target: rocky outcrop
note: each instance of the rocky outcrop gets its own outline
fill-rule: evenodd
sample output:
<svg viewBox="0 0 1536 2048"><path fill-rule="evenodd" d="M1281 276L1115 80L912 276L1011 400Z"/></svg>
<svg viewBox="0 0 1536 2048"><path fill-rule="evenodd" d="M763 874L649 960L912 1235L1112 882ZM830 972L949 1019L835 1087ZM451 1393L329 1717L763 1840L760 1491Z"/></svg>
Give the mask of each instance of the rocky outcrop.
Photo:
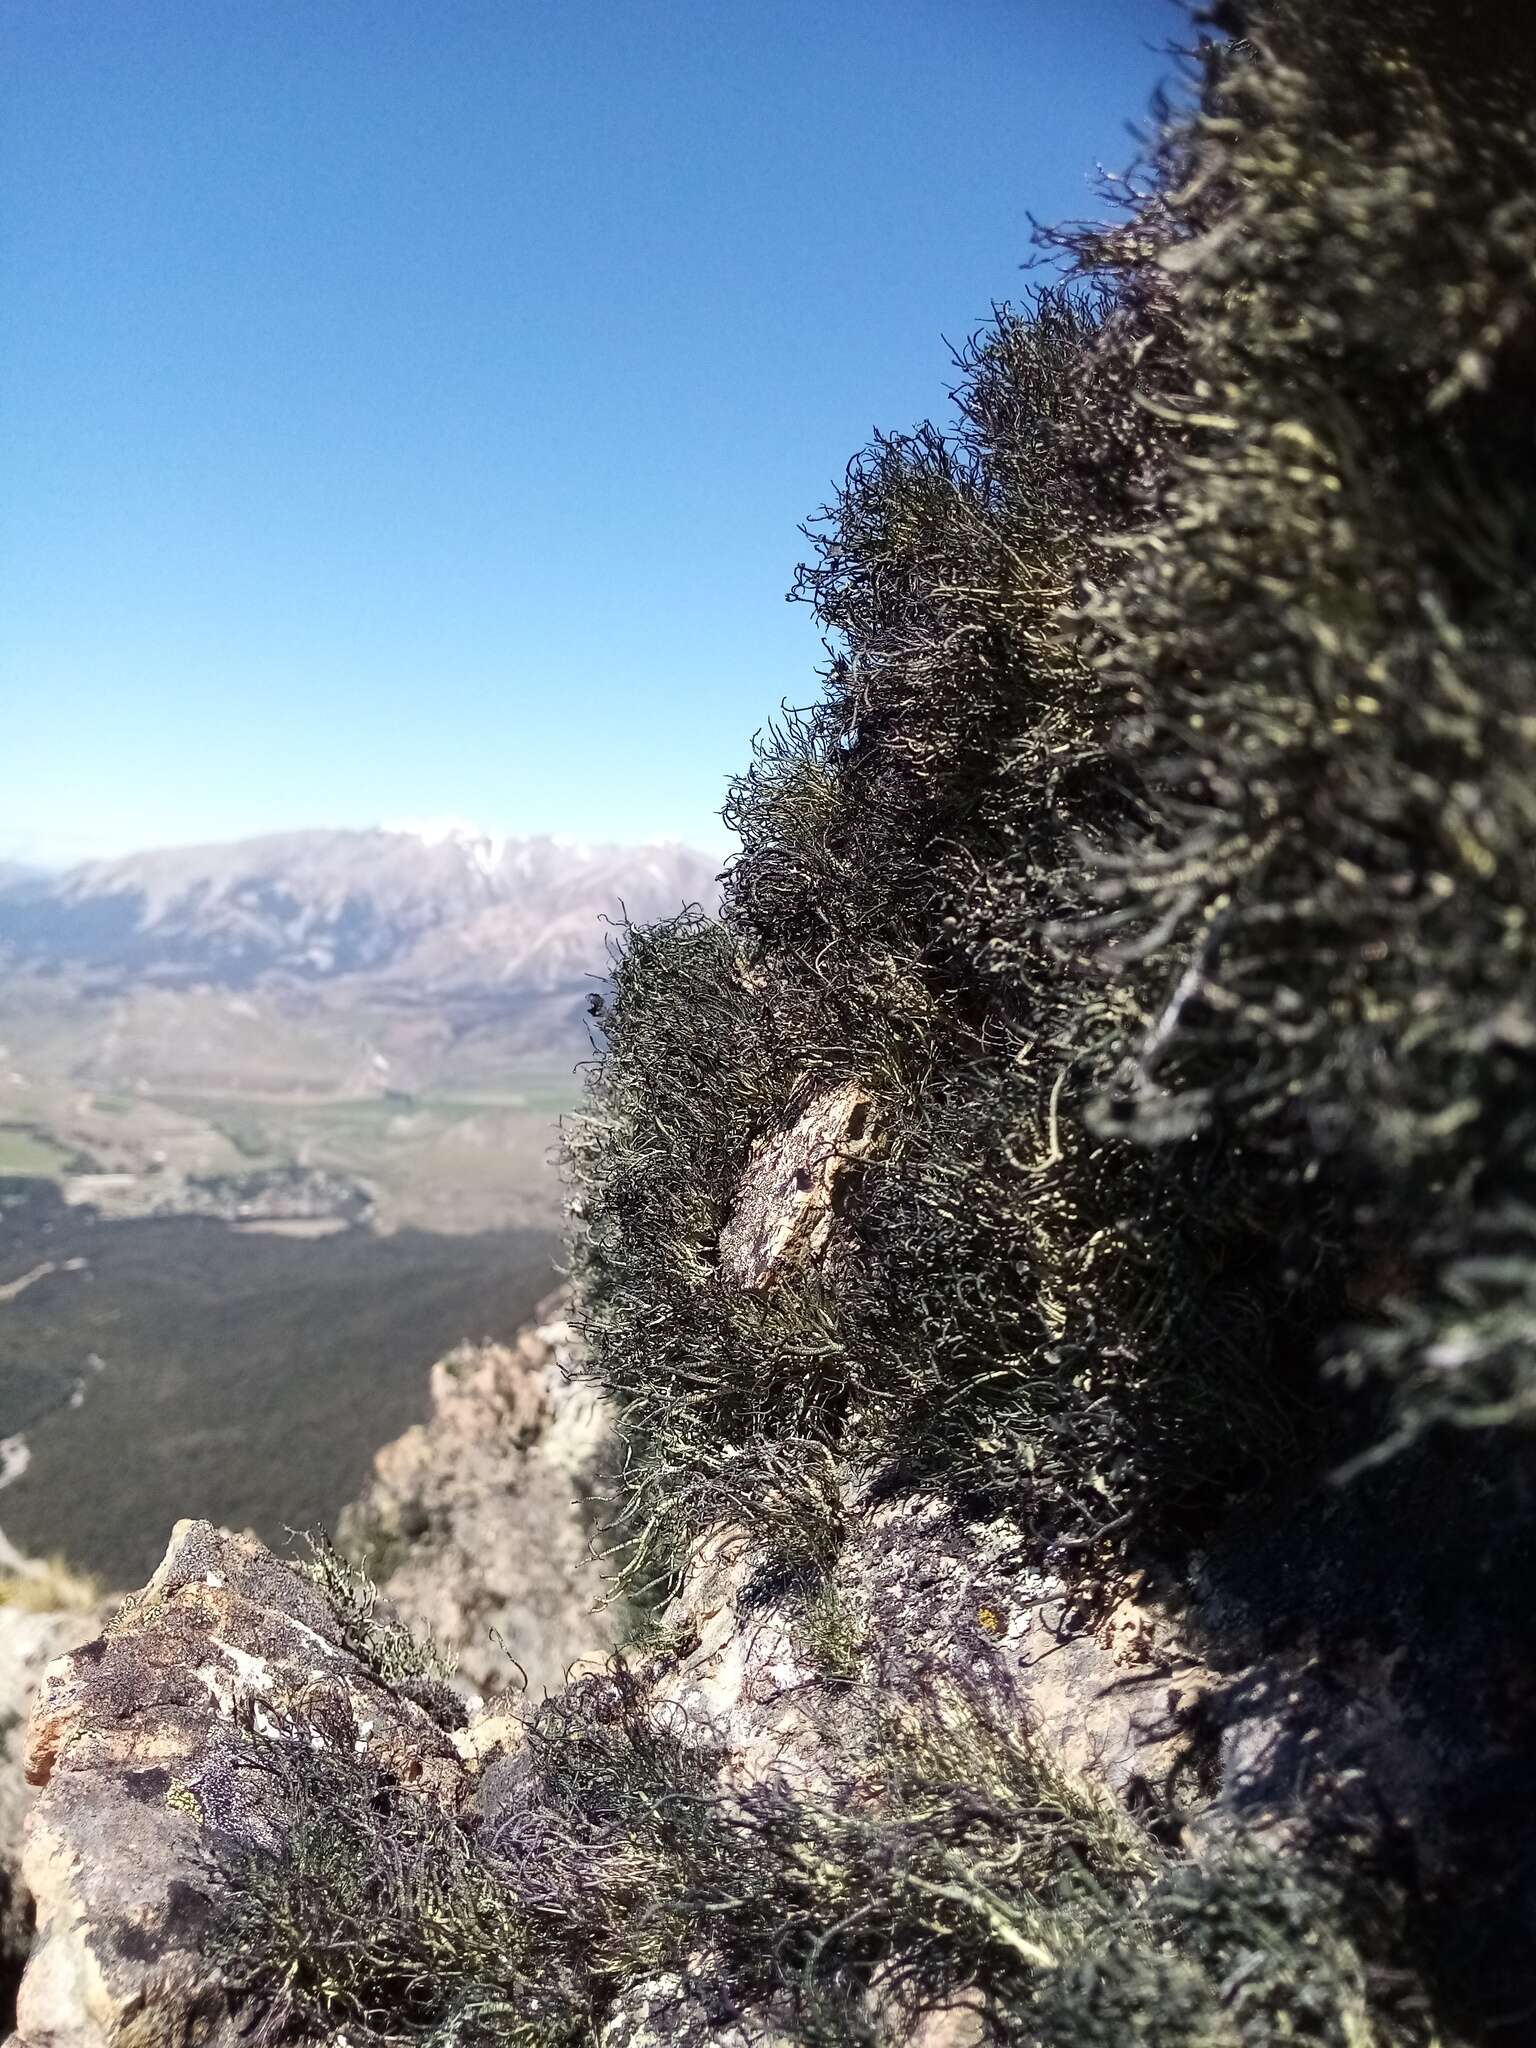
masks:
<svg viewBox="0 0 1536 2048"><path fill-rule="evenodd" d="M257 2020L207 1940L220 1898L254 1851L278 1853L294 1820L263 1757L297 1749L361 1758L451 1810L497 1811L496 1763L522 1741L530 1709L492 1702L467 1720L445 1687L384 1675L357 1652L347 1620L313 1582L247 1537L182 1522L156 1575L106 1630L50 1668L31 1713L27 1773L41 1791L28 1825L24 1875L38 1901L38 1941L18 1999L18 2035L27 2048L139 2048L164 2042L216 2048L240 2039ZM1037 1720L1041 1729L1071 1722L1073 1758L1089 1776L1124 1787L1166 1736L1139 1712L1167 1665L1147 1669L1148 1632L1112 1626L1044 1680L1029 1677L1048 1640L1036 1615L1000 1589L999 1561L932 1502L870 1514L845 1579L863 1688L906 1702L945 1696ZM762 1596L759 1556L738 1530L721 1529L698 1547L654 1649L634 1667L655 1726L696 1731L722 1760L725 1782L744 1795L771 1782L813 1793L840 1789L852 1691L808 1633L796 1600ZM681 2039L724 2044L774 2039L771 2015L719 2016L686 1972L628 1987L605 2022L605 2048ZM958 2043L980 2038L960 2011L921 2038Z"/></svg>
<svg viewBox="0 0 1536 2048"><path fill-rule="evenodd" d="M625 1666L585 1665L566 1694L599 1727L631 1711L659 1736L707 1749L721 1797L743 1815L785 1798L856 1811L880 1755L869 1744L877 1713L994 1729L1031 1743L1055 1773L1200 1862L1237 1836L1284 1848L1304 1809L1352 1782L1412 1807L1444 1770L1386 1706L1390 1674L1361 1672L1355 1694L1282 1657L1221 1671L1200 1659L1149 1583L1128 1580L1118 1601L1077 1608L1064 1581L1014 1567L1019 1533L1004 1522L969 1523L936 1498L883 1499L874 1490L849 1500L849 1535L830 1612L772 1575L743 1531L722 1526L697 1546L651 1646ZM292 1854L298 1820L284 1793L284 1758L360 1761L487 1839L507 1838L513 1857L539 1865L547 1850L523 1761L540 1709L523 1699L493 1701L472 1711L409 1659L360 1649L354 1621L315 1582L247 1538L183 1522L151 1583L96 1637L51 1667L32 1711L27 1768L41 1791L28 1825L24 1876L38 1902L38 1942L19 1996L18 2031L25 2048L227 2048L273 2018L215 1937L222 1905L257 1856ZM788 2015L722 2001L713 1957L705 1950L613 1988L600 2022L603 2048L738 2048L799 2038ZM978 2003L960 1992L904 2030L923 2048L975 2048L989 2038ZM879 1972L865 1995L879 2007Z"/></svg>
<svg viewBox="0 0 1536 2048"><path fill-rule="evenodd" d="M548 1296L513 1344L462 1345L431 1369L431 1417L377 1453L371 1488L340 1517L339 1539L344 1550L370 1571L404 1619L429 1634L453 1661L464 1690L485 1696L524 1684L534 1696L560 1684L573 1661L606 1650L615 1639L616 1617L601 1604L607 1588L591 1552L599 1529L611 1422L598 1396L573 1378L581 1359L565 1290Z"/></svg>
<svg viewBox="0 0 1536 2048"><path fill-rule="evenodd" d="M17 2033L32 2048L141 2048L234 2042L241 2034L232 1986L203 1948L222 1882L243 1853L276 1845L291 1822L261 1751L295 1745L379 1759L399 1778L448 1801L456 1797L463 1766L444 1721L458 1718L444 1687L426 1692L427 1704L388 1684L348 1646L345 1622L314 1586L251 1539L188 1521L177 1525L162 1566L105 1631L51 1667L32 1707L27 1774L42 1791L27 1824L23 1871L37 1905L37 1939L18 1997Z"/></svg>
<svg viewBox="0 0 1536 2048"><path fill-rule="evenodd" d="M719 1263L722 1274L745 1288L760 1292L794 1265L816 1262L826 1251L833 1231L839 1194L850 1169L871 1150L873 1099L867 1090L853 1082L821 1093L757 1145L738 1186L732 1212L719 1236Z"/></svg>
<svg viewBox="0 0 1536 2048"><path fill-rule="evenodd" d="M970 1526L935 1497L857 1505L829 1609L790 1596L764 1597L764 1558L739 1529L720 1528L698 1545L666 1624L676 1655L654 1685L657 1706L710 1728L724 1749L728 1774L743 1785L777 1774L805 1789L833 1790L839 1769L838 1712L856 1697L905 1706L950 1703L991 1726L1029 1731L1059 1764L1133 1805L1140 1785L1170 1779L1187 1744L1188 1710L1213 1682L1211 1672L1180 1644L1178 1632L1156 1602L1133 1593L1092 1617L1077 1611L1062 1580L1010 1569L1020 1532L1005 1521Z"/></svg>
<svg viewBox="0 0 1536 2048"><path fill-rule="evenodd" d="M1519 1787L1524 1722L1502 1669L1488 1676L1449 1610L1392 1611L1428 1573L1400 1538L1373 1552L1371 1531L1401 1532L1413 1474L1396 1473L1324 1507L1303 1495L1279 1548L1270 1527L1233 1526L1177 1585L1140 1570L1089 1574L1069 1541L1043 1551L1009 1515L972 1513L885 1468L836 1470L841 1548L833 1572L811 1583L740 1526L719 1524L691 1549L675 1596L625 1662L607 1658L616 1625L583 1588L607 1419L571 1374L580 1358L562 1295L512 1347L465 1347L434 1369L432 1420L379 1454L374 1488L347 1518L350 1543L381 1575L392 1603L464 1660L457 1692L441 1681L384 1607L331 1567L285 1565L252 1538L183 1522L151 1583L112 1617L73 1616L78 1642L47 1671L31 1713L26 1767L37 1792L20 1881L36 1902L37 1940L17 2001L19 2048L211 2048L319 2024L314 2010L285 2009L269 1957L227 1935L253 1868L288 1869L310 1885L316 1766L369 1801L405 1793L505 1887L515 1909L560 1914L570 1893L608 1882L603 1835L626 1796L611 1731L625 1728L632 1756L681 1744L708 1793L665 1793L666 1831L703 1796L748 1850L760 1827L878 1812L892 1742L924 1728L963 1743L995 1739L1037 1762L1045 1795L1123 1835L1137 1868L1196 1884L1236 1853L1302 1871L1320 1836L1412 1846L1427 1890L1445 1892L1467 1864L1465 1823L1495 1764ZM775 2048L806 2037L783 1986L756 2001L707 1939L669 1951L662 1966L596 1972L590 2018L602 2048ZM914 2010L893 1957L859 1982L857 2027L913 2048L982 2048L999 2037L983 1986L959 1978ZM1529 1895L1505 1858L1463 1917L1520 1914ZM596 1759L551 1795L538 1754L554 1728ZM790 1257L820 1254L764 1197L756 1239ZM1433 1647L1411 1665L1382 1647L1398 1629ZM772 1168L788 1209L806 1192L776 1155ZM1524 1582L1517 1547L1504 1559L1512 1604Z"/></svg>
<svg viewBox="0 0 1536 2048"><path fill-rule="evenodd" d="M340 1519L346 1547L379 1578L392 1609L439 1645L456 1670L452 1683L471 1700L526 1686L534 1698L560 1684L573 1661L604 1653L616 1637L617 1617L600 1603L606 1589L592 1551L610 1433L606 1410L590 1390L574 1382L580 1349L563 1289L547 1297L513 1344L462 1345L432 1368L430 1419L378 1452L373 1485ZM21 1561L10 1601L0 1599L0 2001L8 2004L32 1939L33 1901L21 1874L23 1823L29 1802L22 1763L29 1710L46 1667L100 1635L122 1601L56 1569ZM290 1574L270 1581L291 1600Z"/></svg>
<svg viewBox="0 0 1536 2048"><path fill-rule="evenodd" d="M99 1634L117 1605L89 1584L41 1567L15 1573L8 1585L9 1598L0 1607L0 1996L8 2010L31 1942L33 1903L20 1871L23 1827L29 1800L23 1764L28 1717L33 1696L46 1668L58 1658Z"/></svg>

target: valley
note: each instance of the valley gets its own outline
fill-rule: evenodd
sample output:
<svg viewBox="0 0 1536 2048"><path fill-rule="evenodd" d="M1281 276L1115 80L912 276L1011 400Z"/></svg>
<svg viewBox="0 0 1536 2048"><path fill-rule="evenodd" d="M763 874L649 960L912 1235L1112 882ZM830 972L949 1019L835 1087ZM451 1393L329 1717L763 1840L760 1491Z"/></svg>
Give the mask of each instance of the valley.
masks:
<svg viewBox="0 0 1536 2048"><path fill-rule="evenodd" d="M379 1005L326 1009L211 990L140 990L103 996L15 975L0 993L0 1174L51 1179L67 1198L115 1217L174 1214L200 1207L194 1184L294 1173L341 1178L362 1186L374 1226L467 1231L550 1222L559 1212L551 1160L558 1118L580 1099L580 1026L565 1030L565 1049L520 1053L498 1044L494 1019L436 1021L448 1045L424 1049L422 1021Z"/></svg>
<svg viewBox="0 0 1536 2048"><path fill-rule="evenodd" d="M550 1285L558 1241L550 1229L506 1229L454 1235L407 1228L388 1235L353 1227L318 1240L242 1230L208 1217L171 1217L110 1221L35 1193L0 1247L0 1453L0 1528L26 1555L58 1554L112 1586L141 1582L165 1546L171 1513L205 1515L281 1545L288 1530L331 1525L339 1507L362 1488L374 1448L427 1415L429 1365L461 1339L511 1335ZM4 1298L5 1283L32 1276L26 1286Z"/></svg>
<svg viewBox="0 0 1536 2048"><path fill-rule="evenodd" d="M215 848L174 849L53 877L0 878L0 1548L62 1559L114 1586L141 1581L165 1547L168 1505L283 1543L288 1530L327 1525L365 1483L373 1451L427 1414L429 1366L461 1340L510 1339L552 1283L560 1246L559 1122L581 1100L588 997L607 969L606 937L622 914L665 915L713 891L712 863L680 849L566 849L551 841L503 844L473 834L315 833Z"/></svg>

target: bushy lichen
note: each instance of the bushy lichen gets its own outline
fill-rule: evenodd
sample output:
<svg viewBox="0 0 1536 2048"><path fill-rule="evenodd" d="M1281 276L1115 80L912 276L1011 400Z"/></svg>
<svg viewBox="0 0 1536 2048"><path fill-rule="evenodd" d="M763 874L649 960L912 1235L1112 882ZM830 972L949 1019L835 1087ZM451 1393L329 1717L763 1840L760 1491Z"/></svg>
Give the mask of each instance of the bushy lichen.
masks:
<svg viewBox="0 0 1536 2048"><path fill-rule="evenodd" d="M854 1751L859 1779L836 1797L796 1795L781 1780L732 1789L712 1730L675 1713L659 1717L636 1678L618 1661L530 1715L526 1743L479 1814L459 1819L360 1761L298 1748L273 1760L293 1834L280 1857L253 1857L234 1886L219 1938L248 1986L292 2022L370 2040L501 2041L543 2048L594 2038L625 1986L674 1976L716 2013L755 2016L794 2041L895 2048L922 2015L970 2001L998 2036L1055 2048L1264 2048L1281 2039L1326 2048L1391 2048L1428 2039L1421 2013L1356 1947L1330 1878L1247 1850L1174 1866L1108 1801L1058 1773L1034 1746L955 1712L920 1715L871 1701Z"/></svg>
<svg viewBox="0 0 1536 2048"><path fill-rule="evenodd" d="M767 1526L836 1543L823 1475L837 1461L927 1463L960 1494L1012 1497L1047 1541L1174 1537L1305 1446L1358 1455L1363 1413L1336 1377L1330 1415L1315 1383L1323 1359L1391 1388L1397 1440L1435 1421L1520 1422L1530 1405L1536 1138L1528 1107L1536 1029L1531 501L1536 492L1536 76L1524 43L1474 6L1466 36L1447 36L1441 8L1278 1L1199 54L1195 105L1171 114L1124 223L1059 235L1081 276L997 317L960 356L955 427L881 438L853 464L800 580L835 648L820 703L770 729L726 809L741 838L718 927L698 917L630 936L587 1123L571 1147L588 1228L581 1275L595 1366L624 1406L638 1552L662 1565L729 1500ZM768 1296L743 1294L715 1257L751 1147L825 1086L852 1081L871 1094L881 1139L848 1187L838 1268L787 1273Z"/></svg>
<svg viewBox="0 0 1536 2048"><path fill-rule="evenodd" d="M285 1830L279 1854L252 1852L231 1869L212 1937L212 1950L236 1991L258 1996L272 2032L311 2030L320 2037L368 2040L503 2041L524 2048L551 2048L586 2038L575 2008L529 1920L459 1822L430 1797L399 1783L362 1757L269 1743L253 1749L248 1766L271 1773Z"/></svg>
<svg viewBox="0 0 1536 2048"><path fill-rule="evenodd" d="M349 1649L388 1686L407 1687L413 1684L436 1688L453 1675L455 1665L430 1640L413 1632L382 1600L378 1586L362 1564L352 1562L322 1532L305 1532L302 1538L308 1553L295 1567L325 1594Z"/></svg>
<svg viewBox="0 0 1536 2048"><path fill-rule="evenodd" d="M718 921L697 912L624 936L587 1111L570 1132L582 1324L623 1440L624 1584L653 1596L707 1528L745 1522L798 1598L806 1642L843 1714L841 1797L733 1780L708 1729L659 1719L623 1664L541 1706L479 1819L442 1816L349 1763L292 1766L352 1773L338 1849L318 1787L315 1877L271 1870L247 1942L308 2024L557 2042L596 2028L627 1988L665 1976L806 2042L896 2042L920 2014L973 1999L996 2035L1056 2048L1363 2048L1432 2038L1396 1899L1364 1837L1301 1834L1282 1858L1208 1840L1195 1858L1062 1780L1023 1735L865 1702L836 1568L853 1502L918 1484L964 1515L1006 1508L1032 1557L1084 1586L1132 1551L1173 1581L1234 1503L1455 1423L1511 1430L1536 1414L1536 663L1536 59L1511 10L1488 0L1259 0L1218 11L1117 222L1048 237L1071 268L960 352L954 426L880 438L852 464L799 580L833 648L820 701L768 728L726 811L741 840ZM836 1179L827 1231L762 1273L720 1253L750 1168L839 1088L870 1104L866 1137ZM418 1846L431 1840L436 1873L417 1901Z"/></svg>
<svg viewBox="0 0 1536 2048"><path fill-rule="evenodd" d="M1178 284L1139 398L1165 432L1116 576L1089 579L1084 651L1125 713L1120 746L1141 793L1139 813L1102 870L1100 927L1110 962L1129 956L1159 991L1156 1011L1131 1039L1099 1123L1161 1141L1196 1127L1243 1146L1280 1201L1321 1214L1371 1326L1334 1335L1337 1354L1391 1380L1404 1433L1434 1421L1525 1421L1536 1408L1532 1339L1536 891L1531 858L1536 750L1532 512L1536 471L1536 43L1505 9L1377 0L1343 10L1282 0L1251 10L1241 52L1210 55L1202 102L1166 145L1177 180L1130 229L1081 238L1080 260ZM1145 319L1107 334L1110 355L1142 347Z"/></svg>
<svg viewBox="0 0 1536 2048"><path fill-rule="evenodd" d="M1275 1313L1295 1281L1228 1151L1192 1144L1175 1164L1088 1128L1082 1111L1136 1018L1135 991L1064 967L1047 925L1083 886L1082 838L1104 846L1125 808L1104 690L1061 615L1101 513L1074 443L1105 304L1055 291L999 323L965 358L960 434L885 440L854 465L804 586L842 645L820 706L770 731L727 811L742 838L719 925L692 917L632 935L618 966L592 1111L571 1136L586 1232L577 1252L593 1365L619 1403L629 1454L630 1529L642 1574L722 1515L752 1517L809 1568L824 1568L838 1547L838 1464L890 1460L940 1473L958 1493L1023 1502L1041 1533L1095 1546L1102 1530L1186 1517L1287 1450L1296 1426L1271 1356L1298 1347ZM763 1290L745 1289L717 1266L717 1246L754 1145L835 1082L869 1093L876 1141L847 1178L837 1246ZM1005 955L981 942L1005 882L1020 931Z"/></svg>

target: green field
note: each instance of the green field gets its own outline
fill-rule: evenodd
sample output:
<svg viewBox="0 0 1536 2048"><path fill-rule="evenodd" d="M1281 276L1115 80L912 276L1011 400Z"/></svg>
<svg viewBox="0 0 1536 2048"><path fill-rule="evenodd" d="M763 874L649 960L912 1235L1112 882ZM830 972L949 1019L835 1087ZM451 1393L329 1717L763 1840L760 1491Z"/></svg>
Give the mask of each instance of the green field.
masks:
<svg viewBox="0 0 1536 2048"><path fill-rule="evenodd" d="M13 1177L61 1178L71 1157L70 1152L49 1138L29 1128L10 1125L0 1125L0 1178Z"/></svg>
<svg viewBox="0 0 1536 2048"><path fill-rule="evenodd" d="M553 1162L560 1116L581 1099L575 1059L509 1049L499 1018L337 1005L304 1010L207 991L140 990L101 998L84 987L0 985L0 1041L9 1078L0 1143L0 1284L54 1267L0 1307L0 1436L25 1433L32 1463L0 1496L0 1529L26 1553L64 1556L118 1586L139 1584L161 1556L172 1515L204 1515L282 1542L287 1528L329 1523L365 1481L373 1451L426 1414L429 1365L462 1338L511 1337L552 1280L562 1195ZM370 1210L375 1227L311 1239L238 1230L211 1216L150 1211L196 1205L198 1190L293 1173L339 1179L358 1199L337 1201L333 1220ZM88 1168L110 1177L86 1189L69 1187L70 1176ZM60 1187L90 1204L66 1207Z"/></svg>
<svg viewBox="0 0 1536 2048"><path fill-rule="evenodd" d="M547 1166L559 1116L580 1101L584 1034L553 1024L535 1002L388 1000L366 991L270 991L239 995L213 988L95 987L83 979L18 974L0 982L0 1071L6 1082L0 1173L61 1176L78 1155L109 1175L224 1176L295 1165L316 1167L366 1181L382 1226L473 1232L554 1221L560 1196ZM143 1210L131 1195L105 1198L116 1214Z"/></svg>
<svg viewBox="0 0 1536 2048"><path fill-rule="evenodd" d="M417 1225L438 1230L473 1230L556 1220L560 1194L551 1162L560 1116L578 1105L580 1087L567 1068L531 1067L519 1086L499 1090L313 1098L157 1091L143 1107L176 1116L188 1129L202 1129L228 1149L232 1170L305 1164L357 1177L373 1192L385 1227Z"/></svg>

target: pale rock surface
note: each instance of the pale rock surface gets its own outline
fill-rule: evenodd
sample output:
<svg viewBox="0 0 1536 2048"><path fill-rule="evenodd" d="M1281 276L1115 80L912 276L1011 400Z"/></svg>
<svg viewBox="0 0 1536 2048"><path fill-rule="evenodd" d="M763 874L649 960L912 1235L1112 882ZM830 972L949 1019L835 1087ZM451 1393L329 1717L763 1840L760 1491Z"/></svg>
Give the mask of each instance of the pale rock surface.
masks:
<svg viewBox="0 0 1536 2048"><path fill-rule="evenodd" d="M32 1708L27 1775L42 1790L27 1823L23 1873L37 1903L37 1939L18 1995L17 2034L27 2048L218 2048L241 2038L240 2015L201 1945L229 1855L277 1843L287 1822L269 1774L252 1761L263 1743L303 1743L375 1759L395 1776L447 1801L458 1799L463 1773L450 1733L424 1706L387 1686L346 1646L345 1629L317 1589L250 1538L183 1521L150 1585L97 1637L50 1667ZM450 1720L457 1703L445 1691L433 1704Z"/></svg>
<svg viewBox="0 0 1536 2048"><path fill-rule="evenodd" d="M28 1711L44 1671L53 1661L100 1633L117 1603L109 1598L83 1603L76 1587L64 1588L75 1604L55 1606L0 1605L0 1975L13 1989L30 1945L33 1913L31 1897L20 1877L23 1827L30 1800L23 1768ZM46 1574L39 1574L38 1600L52 1598Z"/></svg>
<svg viewBox="0 0 1536 2048"><path fill-rule="evenodd" d="M580 1342L570 1322L568 1292L548 1296L512 1345L462 1345L431 1370L431 1417L376 1454L374 1481L361 1500L342 1514L339 1532L342 1548L372 1571L398 1613L455 1659L462 1689L482 1697L526 1684L532 1699L560 1685L573 1661L605 1652L617 1638L617 1617L601 1604L608 1588L592 1555L611 1434L609 1415L596 1392L571 1377L580 1368Z"/></svg>
<svg viewBox="0 0 1536 2048"><path fill-rule="evenodd" d="M874 1138L871 1095L859 1084L850 1082L821 1093L757 1144L737 1188L731 1215L719 1234L719 1261L722 1275L755 1292L770 1286L788 1267L818 1262L827 1251L835 1223L838 1196L848 1172L870 1151Z"/></svg>
<svg viewBox="0 0 1536 2048"><path fill-rule="evenodd" d="M655 1679L656 1700L711 1731L725 1751L727 1776L745 1785L775 1774L808 1796L833 1791L827 1704L851 1693L895 1703L954 1704L996 1727L1031 1735L1061 1768L1091 1780L1131 1807L1155 1786L1161 1794L1178 1775L1194 1711L1215 1680L1184 1648L1171 1621L1136 1582L1107 1613L1077 1616L1059 1579L1009 1568L1021 1532L1007 1521L968 1525L937 1499L919 1495L856 1512L838 1565L837 1591L855 1642L855 1677L849 1690L820 1669L799 1615L797 1594L762 1598L763 1560L739 1529L722 1525L696 1546L666 1622L677 1653Z"/></svg>

